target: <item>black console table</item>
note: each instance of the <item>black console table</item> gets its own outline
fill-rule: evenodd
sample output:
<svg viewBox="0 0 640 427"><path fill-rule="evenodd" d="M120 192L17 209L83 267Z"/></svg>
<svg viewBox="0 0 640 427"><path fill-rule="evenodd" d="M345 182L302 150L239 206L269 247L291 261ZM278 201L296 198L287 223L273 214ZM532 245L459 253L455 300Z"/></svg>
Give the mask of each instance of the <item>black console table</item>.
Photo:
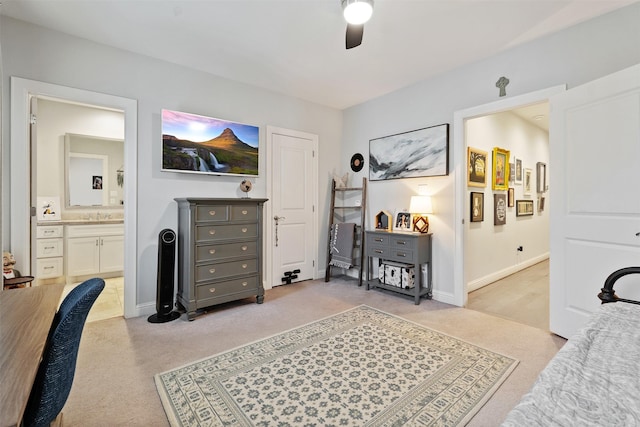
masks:
<svg viewBox="0 0 640 427"><path fill-rule="evenodd" d="M378 288L392 291L414 297L414 301L417 306L422 298L432 299L432 244L431 233L426 234L410 232L393 232L382 230L365 231L365 248L367 259L367 273L366 277L367 289ZM415 288L407 289L382 283L378 278L371 279L372 263L374 258L386 261L398 262L414 268L415 280ZM422 284L421 264L428 264L427 283Z"/></svg>

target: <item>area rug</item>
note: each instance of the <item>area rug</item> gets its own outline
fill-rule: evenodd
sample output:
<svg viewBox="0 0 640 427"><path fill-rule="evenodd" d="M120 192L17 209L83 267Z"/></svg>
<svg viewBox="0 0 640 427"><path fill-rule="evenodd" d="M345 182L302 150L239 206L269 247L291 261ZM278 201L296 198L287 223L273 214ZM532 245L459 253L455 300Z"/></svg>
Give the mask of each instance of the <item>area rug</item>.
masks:
<svg viewBox="0 0 640 427"><path fill-rule="evenodd" d="M390 314L363 305L335 315L155 376L156 385L170 424L176 426L451 426L465 425L490 397L516 366L517 360L487 350Z"/></svg>

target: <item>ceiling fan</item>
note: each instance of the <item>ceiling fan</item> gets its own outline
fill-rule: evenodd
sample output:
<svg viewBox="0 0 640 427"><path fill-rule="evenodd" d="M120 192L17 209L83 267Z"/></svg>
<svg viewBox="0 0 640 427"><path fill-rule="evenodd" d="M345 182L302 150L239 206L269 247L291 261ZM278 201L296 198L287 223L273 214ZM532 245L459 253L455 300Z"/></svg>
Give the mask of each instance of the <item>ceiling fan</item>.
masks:
<svg viewBox="0 0 640 427"><path fill-rule="evenodd" d="M346 35L345 39L346 45L346 49L350 49L358 46L362 43L364 23L370 19L373 9L373 0L341 0L344 16L347 23Z"/></svg>

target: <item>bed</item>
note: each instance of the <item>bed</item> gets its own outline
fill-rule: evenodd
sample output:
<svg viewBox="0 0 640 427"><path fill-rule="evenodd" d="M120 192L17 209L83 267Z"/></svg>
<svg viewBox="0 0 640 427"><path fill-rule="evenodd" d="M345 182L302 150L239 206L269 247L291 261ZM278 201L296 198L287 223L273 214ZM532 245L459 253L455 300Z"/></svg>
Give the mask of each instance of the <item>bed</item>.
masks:
<svg viewBox="0 0 640 427"><path fill-rule="evenodd" d="M587 325L568 341L543 370L529 392L508 415L502 427L548 426L640 426L640 302L617 297L613 288L615 282L620 278L629 274L640 274L640 267L628 267L616 271L608 277L598 297L603 301L600 309L592 315Z"/></svg>

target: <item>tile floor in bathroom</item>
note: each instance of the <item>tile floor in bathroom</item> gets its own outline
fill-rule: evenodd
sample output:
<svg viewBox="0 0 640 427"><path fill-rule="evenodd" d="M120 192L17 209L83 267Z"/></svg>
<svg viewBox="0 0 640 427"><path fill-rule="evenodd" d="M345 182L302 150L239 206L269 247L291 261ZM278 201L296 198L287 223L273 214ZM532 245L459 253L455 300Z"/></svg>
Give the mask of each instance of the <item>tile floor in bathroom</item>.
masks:
<svg viewBox="0 0 640 427"><path fill-rule="evenodd" d="M123 316L124 298L124 281L123 277L105 279L105 287L92 307L87 318L87 322L91 322L110 318L114 317ZM63 299L79 282L70 285L66 285L63 292Z"/></svg>

